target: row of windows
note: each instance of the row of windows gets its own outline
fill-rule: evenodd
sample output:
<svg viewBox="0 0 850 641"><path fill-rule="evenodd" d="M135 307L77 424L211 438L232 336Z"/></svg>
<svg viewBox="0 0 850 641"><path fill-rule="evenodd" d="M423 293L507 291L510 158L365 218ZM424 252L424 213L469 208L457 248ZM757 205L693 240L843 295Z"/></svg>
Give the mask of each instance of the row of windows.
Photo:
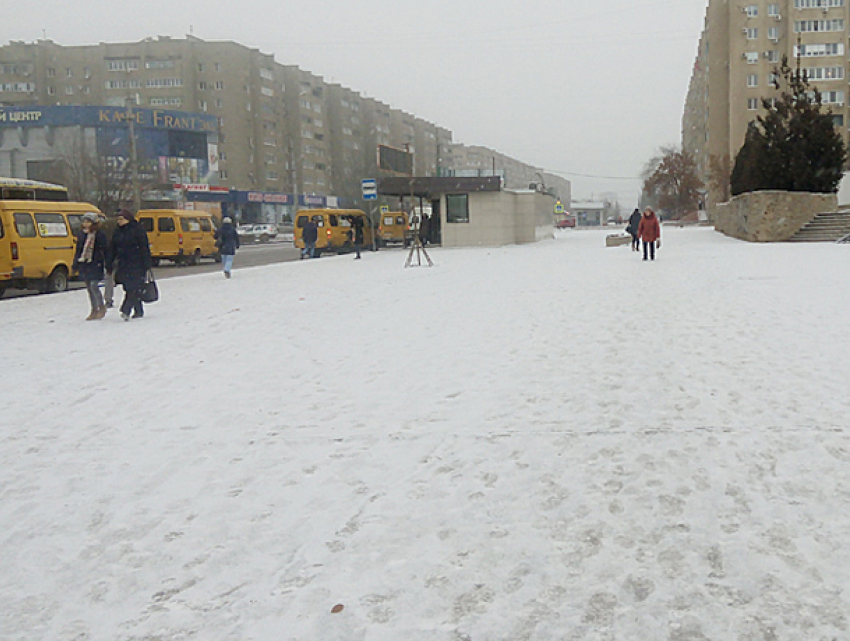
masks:
<svg viewBox="0 0 850 641"><path fill-rule="evenodd" d="M0 93L31 93L35 91L35 84L27 82L18 82L16 83L0 83Z"/></svg>
<svg viewBox="0 0 850 641"><path fill-rule="evenodd" d="M28 76L34 72L34 65L31 63L0 63L0 75L19 75Z"/></svg>
<svg viewBox="0 0 850 641"><path fill-rule="evenodd" d="M833 19L831 20L806 20L794 22L794 29L795 33L812 32L835 32L844 31L844 19Z"/></svg>
<svg viewBox="0 0 850 641"><path fill-rule="evenodd" d="M48 78L56 77L56 68L50 67L46 69L46 74ZM91 78L92 73L90 67L85 67L83 70L83 77L87 79ZM74 75L74 70L71 68L65 68L65 76L71 79Z"/></svg>
<svg viewBox="0 0 850 641"><path fill-rule="evenodd" d="M141 68L141 61L137 58L124 58L120 59L107 59L106 64L108 71L135 71ZM175 67L175 59L147 59L144 65L146 69L170 69ZM198 63L197 67L199 72L203 72L207 69L205 63ZM221 63L214 63L214 70L219 73L222 69ZM262 72L266 70L261 70L261 76L266 77Z"/></svg>
<svg viewBox="0 0 850 641"><path fill-rule="evenodd" d="M813 8L843 7L845 4L844 0L795 0L794 5L796 9Z"/></svg>
<svg viewBox="0 0 850 641"><path fill-rule="evenodd" d="M205 81L199 81L198 88L200 91L204 91L211 87L217 90L223 90L224 86L223 81L216 81L213 83L208 83Z"/></svg>
<svg viewBox="0 0 850 641"><path fill-rule="evenodd" d="M832 105L843 106L845 101L845 93L842 91L826 91L821 93L821 102L825 105ZM761 104L761 99L757 98L747 98L747 106L748 110L756 110L760 108ZM815 96L814 92L810 92L809 95L810 100L814 101Z"/></svg>
<svg viewBox="0 0 850 641"><path fill-rule="evenodd" d="M838 55L844 55L845 48L843 43L825 43L819 44L794 45L794 57L816 57Z"/></svg>
<svg viewBox="0 0 850 641"><path fill-rule="evenodd" d="M768 62L775 63L779 61L779 56L776 50L764 51L764 56ZM757 64L759 60L759 52L745 52L744 56L747 60L747 64ZM428 132L429 137L436 138L432 133Z"/></svg>

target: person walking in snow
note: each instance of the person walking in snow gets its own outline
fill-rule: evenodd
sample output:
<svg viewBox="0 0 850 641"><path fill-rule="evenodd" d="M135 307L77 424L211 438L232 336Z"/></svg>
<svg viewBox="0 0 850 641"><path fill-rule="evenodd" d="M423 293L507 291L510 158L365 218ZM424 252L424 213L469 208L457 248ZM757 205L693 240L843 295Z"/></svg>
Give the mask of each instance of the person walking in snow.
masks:
<svg viewBox="0 0 850 641"><path fill-rule="evenodd" d="M352 222L354 230L353 233L353 241L356 253L355 259L361 259L361 250L364 240L364 224L362 218L359 216L354 216Z"/></svg>
<svg viewBox="0 0 850 641"><path fill-rule="evenodd" d="M632 236L632 244L631 242L632 251L640 251L640 244L638 230L642 215L637 207L629 218L629 222L626 231Z"/></svg>
<svg viewBox="0 0 850 641"><path fill-rule="evenodd" d="M75 255L73 266L85 283L91 305L91 311L86 320L101 320L106 315L107 309L99 288L99 283L104 277L104 271L108 249L108 243L106 235L100 228L100 221L97 214L89 212L83 215L81 222L82 228L77 237Z"/></svg>
<svg viewBox="0 0 850 641"><path fill-rule="evenodd" d="M125 293L124 300L120 308L121 318L125 321L129 321L131 310L134 318L141 318L144 314L141 292L147 273L152 267L152 262L148 236L131 211L122 208L118 213L117 227L114 231L107 260L107 266L116 264L115 281L123 286Z"/></svg>
<svg viewBox="0 0 850 641"><path fill-rule="evenodd" d="M638 234L643 244L643 260L646 261L649 255L651 260L655 260L655 253L656 245L660 245L660 223L654 211L648 206L644 211L638 227Z"/></svg>
<svg viewBox="0 0 850 641"><path fill-rule="evenodd" d="M302 228L302 236L304 243L304 247L301 253L301 259L306 258L313 258L315 254L316 245L318 237L318 224L313 220L309 218Z"/></svg>
<svg viewBox="0 0 850 641"><path fill-rule="evenodd" d="M232 223L231 217L223 217L222 226L215 232L214 237L219 248L219 253L222 259L223 271L225 278L229 279L231 276L231 272L236 250L240 248L240 242L238 234Z"/></svg>

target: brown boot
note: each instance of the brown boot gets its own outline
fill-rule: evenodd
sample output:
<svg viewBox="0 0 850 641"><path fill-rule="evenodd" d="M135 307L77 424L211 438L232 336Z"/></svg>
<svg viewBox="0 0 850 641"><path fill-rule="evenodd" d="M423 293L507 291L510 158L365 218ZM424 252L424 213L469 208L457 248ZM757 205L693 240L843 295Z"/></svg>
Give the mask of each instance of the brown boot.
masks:
<svg viewBox="0 0 850 641"><path fill-rule="evenodd" d="M98 311L97 309L93 309L89 315L85 320L87 321L96 320L97 318Z"/></svg>
<svg viewBox="0 0 850 641"><path fill-rule="evenodd" d="M97 310L95 318L97 320L103 319L106 315L107 311L107 307L106 306L102 306Z"/></svg>

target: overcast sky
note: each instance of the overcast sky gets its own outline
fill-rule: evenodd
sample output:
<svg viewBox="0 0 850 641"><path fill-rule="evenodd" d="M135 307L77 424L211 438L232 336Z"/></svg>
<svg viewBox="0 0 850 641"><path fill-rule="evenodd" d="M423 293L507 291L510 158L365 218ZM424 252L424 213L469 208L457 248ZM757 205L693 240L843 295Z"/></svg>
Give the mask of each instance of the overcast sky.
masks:
<svg viewBox="0 0 850 641"><path fill-rule="evenodd" d="M680 142L681 114L705 12L706 0L432 0L420 2L379 0L248 0L218 4L197 0L136 2L44 0L11 6L0 23L0 41L50 39L66 45L139 40L156 35L185 36L191 28L195 36L208 40L228 39L274 54L279 62L299 66L454 131L455 142L484 145L550 171L562 172L573 182L573 199L617 191L624 206L634 206L640 186L636 175L660 145Z"/></svg>

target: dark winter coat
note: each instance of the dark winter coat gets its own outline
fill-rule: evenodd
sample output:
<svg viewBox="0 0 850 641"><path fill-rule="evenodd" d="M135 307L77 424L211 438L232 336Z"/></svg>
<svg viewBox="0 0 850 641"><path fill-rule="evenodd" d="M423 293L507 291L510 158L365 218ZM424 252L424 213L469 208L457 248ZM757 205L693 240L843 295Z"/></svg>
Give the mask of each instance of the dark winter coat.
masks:
<svg viewBox="0 0 850 641"><path fill-rule="evenodd" d="M354 238L353 240L355 245L363 245L364 239L363 221L359 218L355 218L353 223L354 229Z"/></svg>
<svg viewBox="0 0 850 641"><path fill-rule="evenodd" d="M645 242L654 242L660 238L660 223L654 212L650 212L644 215L639 223L638 232L639 237Z"/></svg>
<svg viewBox="0 0 850 641"><path fill-rule="evenodd" d="M235 255L236 251L240 246L240 241L237 231L231 223L223 223L220 229L215 232L214 236L217 241L220 248L219 253L222 255Z"/></svg>
<svg viewBox="0 0 850 641"><path fill-rule="evenodd" d="M137 220L132 220L123 226L118 225L113 233L107 264L111 265L117 260L115 279L117 283L122 283L127 291L140 288L144 282L146 272L152 267L152 263L149 242L146 233Z"/></svg>
<svg viewBox="0 0 850 641"><path fill-rule="evenodd" d="M303 228L302 236L305 244L316 244L318 237L318 227L316 223L311 220L306 223Z"/></svg>
<svg viewBox="0 0 850 641"><path fill-rule="evenodd" d="M98 282L104 279L104 271L109 249L107 237L104 231L97 229L95 233L94 249L91 262L79 262L87 239L87 233L82 231L78 232L73 268L79 271L81 280Z"/></svg>
<svg viewBox="0 0 850 641"><path fill-rule="evenodd" d="M642 216L640 212L636 209L629 218L629 222L628 226L626 230L629 234L637 236L638 230Z"/></svg>

